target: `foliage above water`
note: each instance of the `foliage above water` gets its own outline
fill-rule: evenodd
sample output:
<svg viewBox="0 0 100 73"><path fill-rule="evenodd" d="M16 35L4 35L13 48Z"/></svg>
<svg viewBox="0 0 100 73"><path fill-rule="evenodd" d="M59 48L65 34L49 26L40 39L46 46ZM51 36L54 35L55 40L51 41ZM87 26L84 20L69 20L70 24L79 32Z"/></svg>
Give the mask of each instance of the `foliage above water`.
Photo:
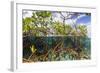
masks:
<svg viewBox="0 0 100 73"><path fill-rule="evenodd" d="M70 35L77 36L87 36L87 26L85 25L79 25L75 23L76 24L72 23L74 24L67 24L65 23L65 19L61 19L63 20L63 22L59 21L53 21L53 16L52 18L53 13L49 11L35 11L33 12L31 17L27 17L23 19L23 33L29 33L35 36L40 36L55 35L63 35L72 36ZM59 14L61 14L60 12ZM35 33L32 33L33 32Z"/></svg>

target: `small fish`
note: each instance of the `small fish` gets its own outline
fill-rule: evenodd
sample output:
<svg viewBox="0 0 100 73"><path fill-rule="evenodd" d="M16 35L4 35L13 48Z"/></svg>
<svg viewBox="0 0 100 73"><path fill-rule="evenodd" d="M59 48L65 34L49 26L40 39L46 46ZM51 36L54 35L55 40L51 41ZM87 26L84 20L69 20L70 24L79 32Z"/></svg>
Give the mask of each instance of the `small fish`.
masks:
<svg viewBox="0 0 100 73"><path fill-rule="evenodd" d="M30 48L33 54L34 53L35 53L37 49L36 49L34 45L33 44Z"/></svg>

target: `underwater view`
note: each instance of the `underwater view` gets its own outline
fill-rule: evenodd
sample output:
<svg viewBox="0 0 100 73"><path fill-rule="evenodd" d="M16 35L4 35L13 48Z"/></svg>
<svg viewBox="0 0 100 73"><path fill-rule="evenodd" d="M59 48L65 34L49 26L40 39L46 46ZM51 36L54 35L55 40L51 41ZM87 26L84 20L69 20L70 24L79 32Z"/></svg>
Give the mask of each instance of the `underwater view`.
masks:
<svg viewBox="0 0 100 73"><path fill-rule="evenodd" d="M22 16L23 22L22 20L23 24L23 34L22 32L23 36L23 55L22 62L25 63L42 62L58 61L79 60L87 60L91 59L91 13L77 12L59 11L51 11L33 10L23 10L22 12L23 18Z"/></svg>

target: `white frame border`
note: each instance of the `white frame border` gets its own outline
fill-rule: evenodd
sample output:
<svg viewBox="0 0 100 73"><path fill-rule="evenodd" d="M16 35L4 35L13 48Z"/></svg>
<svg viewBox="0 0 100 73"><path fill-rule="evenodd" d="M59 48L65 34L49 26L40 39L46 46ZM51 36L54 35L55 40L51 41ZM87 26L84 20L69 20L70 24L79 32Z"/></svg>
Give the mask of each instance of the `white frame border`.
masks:
<svg viewBox="0 0 100 73"><path fill-rule="evenodd" d="M52 64L48 62L39 63L35 63L32 65L28 64L28 65L25 64L23 65L20 60L21 60L20 57L23 57L17 52L22 52L16 49L21 47L16 45L20 45L22 43L18 40L18 39L22 40L21 39L19 35L21 35L21 32L17 30L20 28L21 30L21 26L16 24L19 24L19 22L22 23L18 20L16 19L21 19L18 13L18 12L23 8L28 8L26 7L28 6L24 7L26 6L22 7L24 6L23 5L32 5L33 8L33 4L35 6L41 6L39 7L43 6L44 8L44 5L46 9L46 6L48 10L48 6L52 6L57 8L58 6L58 8L61 7L60 11L64 9L62 9L61 8L66 7L70 9L69 10L73 11L69 8L75 9L76 7L76 9L79 8L79 10L80 8L79 13L81 9L81 11L84 9L86 10L82 12L87 12L88 10L94 15L90 15L92 16L91 22L92 24L96 24L96 8L94 7L84 7L74 6L70 6L54 5L38 4L36 4L32 3L34 4L27 2L29 3L21 2L13 2L11 3L12 11L11 9L12 16L11 18L12 22L11 20L12 27L11 27L13 32L12 33L11 38L12 36L12 45L11 49L12 47L11 54L12 55L11 62L11 70L16 71L22 71L27 70L25 71L35 69L41 69L41 70L43 69L47 69L47 66L49 66L48 68L54 69L55 68L60 68L73 67L88 66L92 66L96 65L97 61L96 63L97 60L95 59L97 59L95 54L97 53L94 53L98 50L94 49L96 50L92 51L93 55L93 59L92 60L80 61L82 62L78 61L72 61L74 62L70 61L64 62L65 61L57 62L52 62ZM96 35L94 30L96 30L96 29L95 25L91 25L92 27L91 26L92 31L91 36L92 36L92 40L90 41L92 41L91 45L93 45L90 47L94 48L98 48L96 46L95 40L96 36L95 38ZM17 7L17 5L21 5L20 7ZM29 6L30 9L34 9L32 8ZM65 65L66 63L67 65L67 66ZM92 19L95 18L94 20ZM61 66L64 65L66 66ZM19 11L17 10L19 9ZM18 44L19 42L20 44ZM52 7L51 8L52 10ZM39 65L39 68L38 67Z"/></svg>

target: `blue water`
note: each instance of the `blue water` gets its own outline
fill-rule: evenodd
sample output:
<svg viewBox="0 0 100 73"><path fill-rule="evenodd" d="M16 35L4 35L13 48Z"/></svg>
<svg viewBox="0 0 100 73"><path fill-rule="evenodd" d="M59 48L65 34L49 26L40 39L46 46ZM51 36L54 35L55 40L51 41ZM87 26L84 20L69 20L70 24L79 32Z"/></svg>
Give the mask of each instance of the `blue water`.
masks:
<svg viewBox="0 0 100 73"><path fill-rule="evenodd" d="M36 46L34 47L36 47L38 51L43 52L44 49L50 49L55 47L58 43L63 42L64 45L63 48L69 47L74 48L79 47L77 46L81 45L82 48L89 50L91 49L91 38L85 37L76 37L72 36L74 37L68 36L62 36L64 37L60 36L56 36L44 37L33 37L35 36L29 38L31 43L34 45ZM80 42L81 42L82 43L80 43Z"/></svg>

